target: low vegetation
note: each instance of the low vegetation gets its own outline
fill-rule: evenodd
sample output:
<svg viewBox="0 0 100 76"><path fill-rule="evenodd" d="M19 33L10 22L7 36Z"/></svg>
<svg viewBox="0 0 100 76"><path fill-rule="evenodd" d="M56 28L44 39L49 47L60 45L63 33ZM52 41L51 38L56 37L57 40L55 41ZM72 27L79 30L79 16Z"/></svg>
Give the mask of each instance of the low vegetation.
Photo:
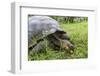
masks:
<svg viewBox="0 0 100 76"><path fill-rule="evenodd" d="M59 50L61 51L53 50L51 47L50 49L47 45L46 47L43 51L43 52L35 54L29 55L28 59L29 61L34 60L48 60L63 59L74 59L78 58L76 59L81 58L87 58L88 56L88 22L86 21L82 21L84 22L75 23L71 23L65 24L67 23L61 23L60 26L64 31L66 31L69 36L71 40L71 41L75 46L74 52L71 54L68 53L64 50Z"/></svg>

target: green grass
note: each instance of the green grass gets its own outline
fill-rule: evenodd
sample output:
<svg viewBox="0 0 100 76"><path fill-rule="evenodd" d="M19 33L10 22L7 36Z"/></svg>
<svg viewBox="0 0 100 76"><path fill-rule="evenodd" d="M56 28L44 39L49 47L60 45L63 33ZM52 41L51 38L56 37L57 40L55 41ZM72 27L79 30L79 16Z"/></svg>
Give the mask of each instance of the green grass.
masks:
<svg viewBox="0 0 100 76"><path fill-rule="evenodd" d="M61 24L60 27L65 31L66 31L74 45L75 45L75 49L73 54L66 53L64 50L60 51L55 51L52 49L46 46L46 49L43 49L47 51L45 52L40 53L36 54L30 55L28 57L29 62L31 60L48 60L63 59L72 59L87 58L88 56L88 22L80 22L82 23L78 23L66 24Z"/></svg>

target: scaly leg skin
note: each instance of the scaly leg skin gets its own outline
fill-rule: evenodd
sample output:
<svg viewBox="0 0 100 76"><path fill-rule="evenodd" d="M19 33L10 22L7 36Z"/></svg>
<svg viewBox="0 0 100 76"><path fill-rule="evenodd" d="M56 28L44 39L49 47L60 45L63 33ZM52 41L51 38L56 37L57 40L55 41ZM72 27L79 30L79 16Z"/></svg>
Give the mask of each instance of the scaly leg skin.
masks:
<svg viewBox="0 0 100 76"><path fill-rule="evenodd" d="M31 54L42 52L45 47L45 43L46 42L42 41L40 42L35 46L31 49L33 50L30 50L29 55L33 55Z"/></svg>

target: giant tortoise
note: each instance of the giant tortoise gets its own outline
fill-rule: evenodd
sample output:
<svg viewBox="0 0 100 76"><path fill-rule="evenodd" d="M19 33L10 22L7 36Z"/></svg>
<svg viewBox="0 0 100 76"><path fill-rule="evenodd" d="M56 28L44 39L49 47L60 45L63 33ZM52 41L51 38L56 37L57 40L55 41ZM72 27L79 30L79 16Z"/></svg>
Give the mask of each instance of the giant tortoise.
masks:
<svg viewBox="0 0 100 76"><path fill-rule="evenodd" d="M60 50L58 49L62 48L66 50L70 50L69 51L74 49L74 45L71 43L69 38L66 32L64 31L60 28L59 27L59 23L54 19L50 17L46 16L31 16L30 18L29 16L28 25L28 44L29 54L30 52L32 53L30 54L39 52L44 48L46 47L44 47L45 41L44 43L45 39L44 41L45 38L48 42L48 46L49 46L53 49L55 49Z"/></svg>

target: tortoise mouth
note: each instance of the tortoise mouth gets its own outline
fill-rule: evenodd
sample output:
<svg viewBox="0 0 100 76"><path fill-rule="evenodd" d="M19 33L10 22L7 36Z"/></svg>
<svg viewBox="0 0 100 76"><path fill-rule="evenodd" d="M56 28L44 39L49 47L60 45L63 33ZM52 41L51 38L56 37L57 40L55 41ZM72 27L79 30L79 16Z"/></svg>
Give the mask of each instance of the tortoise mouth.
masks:
<svg viewBox="0 0 100 76"><path fill-rule="evenodd" d="M64 48L66 50L74 50L75 48L75 47L70 41L66 40L62 40L60 41L61 43L62 48Z"/></svg>

